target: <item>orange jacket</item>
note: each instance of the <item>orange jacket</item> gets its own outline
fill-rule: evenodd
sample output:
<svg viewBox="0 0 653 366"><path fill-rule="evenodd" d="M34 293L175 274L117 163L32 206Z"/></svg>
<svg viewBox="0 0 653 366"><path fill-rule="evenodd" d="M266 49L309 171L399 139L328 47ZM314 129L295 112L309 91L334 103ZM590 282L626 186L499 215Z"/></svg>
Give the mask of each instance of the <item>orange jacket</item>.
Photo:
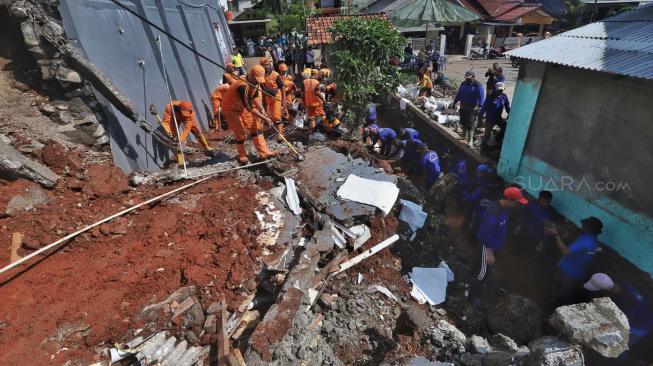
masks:
<svg viewBox="0 0 653 366"><path fill-rule="evenodd" d="M284 83L284 87L286 92L286 100L291 103L294 98L294 94L296 90L296 86L294 82L293 77L289 75L286 75L283 79Z"/></svg>
<svg viewBox="0 0 653 366"><path fill-rule="evenodd" d="M190 132L194 129L199 133L199 125L195 117L195 112L192 110L188 112L176 112L175 115L177 124L183 124L183 129L179 134L179 139L183 142L185 142ZM177 138L176 133L175 122L172 117L172 109L170 104L167 104L164 110L164 114L162 121L165 130L175 139ZM183 102L178 100L173 100L171 105L176 106L180 105Z"/></svg>
<svg viewBox="0 0 653 366"><path fill-rule="evenodd" d="M267 92L269 92L272 94L277 95L279 91L278 85L277 82L277 78L281 76L278 72L274 71L271 72L271 73L265 76L265 81L264 86ZM266 96L270 96L268 95L266 94Z"/></svg>
<svg viewBox="0 0 653 366"><path fill-rule="evenodd" d="M229 84L221 84L214 90L211 96L213 111L214 116L219 114L221 106L223 95L229 90L230 86Z"/></svg>
<svg viewBox="0 0 653 366"><path fill-rule="evenodd" d="M246 109L250 110L254 107L253 102L256 97L260 97L260 93L257 88L250 86L246 81L245 75L230 85L229 89L223 94L221 107L225 111L230 111L241 112ZM244 88L245 92L242 96L238 90Z"/></svg>
<svg viewBox="0 0 653 366"><path fill-rule="evenodd" d="M319 106L323 104L323 101L317 96L318 90L320 84L317 79L306 79L303 81L304 89L304 94L305 106L310 107Z"/></svg>
<svg viewBox="0 0 653 366"><path fill-rule="evenodd" d="M230 85L234 83L237 79L237 77L231 73L227 72L224 72L223 77L223 82L228 84Z"/></svg>

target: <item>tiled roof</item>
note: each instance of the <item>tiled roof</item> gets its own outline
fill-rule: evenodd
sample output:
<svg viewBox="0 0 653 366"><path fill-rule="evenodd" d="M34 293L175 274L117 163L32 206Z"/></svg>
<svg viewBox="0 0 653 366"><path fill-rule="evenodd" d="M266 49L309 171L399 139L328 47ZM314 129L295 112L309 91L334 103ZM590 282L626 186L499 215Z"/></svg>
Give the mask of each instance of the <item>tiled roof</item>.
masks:
<svg viewBox="0 0 653 366"><path fill-rule="evenodd" d="M646 79L653 79L653 2L605 19L519 48L509 51L509 55L525 59L574 67Z"/></svg>
<svg viewBox="0 0 653 366"><path fill-rule="evenodd" d="M541 5L537 4L523 4L516 7L494 18L497 21L513 21L520 17L525 15L541 7Z"/></svg>
<svg viewBox="0 0 653 366"><path fill-rule="evenodd" d="M386 13L376 13L374 14L342 15L336 16L315 16L306 18L306 30L308 37L308 44L311 45L328 44L332 43L330 29L336 21L349 18L370 19L381 19L388 20Z"/></svg>
<svg viewBox="0 0 653 366"><path fill-rule="evenodd" d="M520 0L476 0L490 16L494 17L499 15L513 8L518 6L524 2Z"/></svg>

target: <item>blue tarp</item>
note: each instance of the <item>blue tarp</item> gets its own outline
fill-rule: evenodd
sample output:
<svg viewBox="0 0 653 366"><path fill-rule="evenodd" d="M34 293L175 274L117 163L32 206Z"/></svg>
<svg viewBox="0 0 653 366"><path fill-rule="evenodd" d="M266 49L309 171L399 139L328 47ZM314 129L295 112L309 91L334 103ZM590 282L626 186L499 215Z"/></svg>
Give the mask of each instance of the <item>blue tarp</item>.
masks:
<svg viewBox="0 0 653 366"><path fill-rule="evenodd" d="M108 0L61 0L60 9L67 38L93 63L130 99L137 111L154 126L158 125L147 109L153 103L161 114L168 99L156 37L161 40L165 65L169 78L173 98L191 100L203 129L207 126L202 100L210 104L210 95L222 77L222 70L187 50L141 20ZM233 42L222 10L204 0L124 0L124 4L220 64L225 65ZM117 165L126 172L137 170L158 170L171 153L98 95L108 117L104 124L110 136L112 152Z"/></svg>

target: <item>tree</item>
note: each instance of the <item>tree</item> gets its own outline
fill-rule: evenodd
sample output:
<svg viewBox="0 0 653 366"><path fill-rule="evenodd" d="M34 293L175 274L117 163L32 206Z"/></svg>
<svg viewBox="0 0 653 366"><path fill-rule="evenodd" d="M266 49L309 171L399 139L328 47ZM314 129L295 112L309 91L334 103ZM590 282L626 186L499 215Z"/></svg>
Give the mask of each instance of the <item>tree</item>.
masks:
<svg viewBox="0 0 653 366"><path fill-rule="evenodd" d="M278 1L268 0L263 0L256 5L256 16L262 18L269 17L273 19L267 26L267 30L269 34L277 33L284 34L289 34L294 31L299 32L304 30L306 17L313 15L313 10L308 8L305 3L301 1L297 2Z"/></svg>
<svg viewBox="0 0 653 366"><path fill-rule="evenodd" d="M565 14L562 20L563 26L567 29L572 29L577 27L583 24L583 20L585 3L581 0L565 0Z"/></svg>
<svg viewBox="0 0 653 366"><path fill-rule="evenodd" d="M330 30L332 39L335 40L327 49L329 67L333 70L338 89L343 92L344 106L355 121L359 121L365 109L368 97L377 98L384 97L395 91L400 82L397 67L392 64L392 60L400 60L405 39L392 25L389 21L382 19L364 19L356 17L350 17L336 22ZM359 127L360 121L356 126L351 127Z"/></svg>

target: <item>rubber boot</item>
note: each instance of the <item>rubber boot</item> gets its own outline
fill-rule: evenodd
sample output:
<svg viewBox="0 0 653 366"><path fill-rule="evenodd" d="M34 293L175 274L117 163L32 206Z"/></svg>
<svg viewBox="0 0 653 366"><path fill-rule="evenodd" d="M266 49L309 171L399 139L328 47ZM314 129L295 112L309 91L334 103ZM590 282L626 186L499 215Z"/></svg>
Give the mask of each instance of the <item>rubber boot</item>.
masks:
<svg viewBox="0 0 653 366"><path fill-rule="evenodd" d="M176 156L177 165L179 166L183 166L184 164L184 155L181 153L177 153Z"/></svg>
<svg viewBox="0 0 653 366"><path fill-rule="evenodd" d="M276 157L278 155L276 151L270 151L267 146L264 136L261 134L252 137L252 141L258 154L261 159L267 159L272 157Z"/></svg>
<svg viewBox="0 0 653 366"><path fill-rule="evenodd" d="M236 146L238 154L238 160L241 165L244 165L249 164L249 159L248 159L245 147L244 142L242 143L237 143Z"/></svg>
<svg viewBox="0 0 653 366"><path fill-rule="evenodd" d="M200 143L206 152L207 151L213 151L213 149L208 143L205 136L202 134L200 134L197 136Z"/></svg>

